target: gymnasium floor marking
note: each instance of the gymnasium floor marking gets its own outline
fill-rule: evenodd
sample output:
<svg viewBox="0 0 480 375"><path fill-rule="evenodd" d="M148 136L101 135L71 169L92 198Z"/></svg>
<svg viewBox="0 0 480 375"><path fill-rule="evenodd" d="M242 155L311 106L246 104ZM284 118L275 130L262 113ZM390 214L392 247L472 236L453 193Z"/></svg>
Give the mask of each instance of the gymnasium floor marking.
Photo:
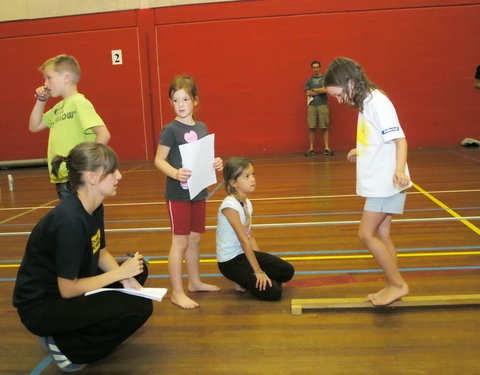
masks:
<svg viewBox="0 0 480 375"><path fill-rule="evenodd" d="M280 258L289 261L324 260L354 259L363 259L374 258L369 254L362 255L340 255L318 256L291 256L282 257ZM439 252L417 253L403 253L397 254L398 257L414 257L437 256L447 256L470 255L480 255L480 251L466 251L462 252ZM148 261L152 264L167 264L169 260L151 260L151 257ZM218 261L215 259L200 259L200 263L215 263Z"/></svg>
<svg viewBox="0 0 480 375"><path fill-rule="evenodd" d="M53 360L51 356L47 356L37 365L35 369L31 371L29 375L38 375L42 373L42 372Z"/></svg>
<svg viewBox="0 0 480 375"><path fill-rule="evenodd" d="M423 189L419 186L417 184L413 183L413 185L416 189L442 208L444 209L450 214L455 217L460 219L460 223L461 222L476 233L476 234L480 235L480 229L458 214L442 202Z"/></svg>
<svg viewBox="0 0 480 375"><path fill-rule="evenodd" d="M361 255L332 255L310 256L284 256L280 258L289 261L301 261L324 260L368 259L373 258L371 254L363 254ZM480 251L449 251L447 252L437 252L415 253L397 253L397 257L408 257L447 256L480 255ZM13 261L1 261L0 268L18 268L20 265L20 261L17 260ZM151 264L168 264L168 256L163 256L164 260L154 260L154 258L161 258L159 257L146 256L145 259ZM200 259L199 263L217 263L214 255L210 255L211 259ZM117 259L124 259L122 256Z"/></svg>
<svg viewBox="0 0 480 375"><path fill-rule="evenodd" d="M467 220L475 220L480 218L479 216L463 217L419 187L414 184L414 186L420 192L410 192L407 194L424 194L455 218L440 218L410 219L394 220L403 222L414 221L427 221L458 220L478 234L480 234L480 230L474 225ZM338 255L334 256L325 256L285 257L282 259L291 260L310 260L371 258L371 255ZM297 199L314 199L337 198L358 197L354 194L348 195L317 196L299 197L255 198L250 199L254 201L290 200ZM291 226L306 225L349 224L358 224L359 221L338 221L336 222L294 223L276 224L260 224L255 226L262 227ZM28 210L5 220L0 221L0 225L27 214L38 209L47 208L51 209L55 206L47 206L57 200L55 200L38 207L16 208L0 208L0 211L15 210ZM422 253L408 254L398 254L399 257L420 256L438 256L465 255L478 255L480 252L476 251L464 251L462 252ZM383 272L379 269L372 269L368 270L344 270L322 271L310 271L296 272L296 274L328 274L337 273L348 274L376 272ZM401 269L402 272L460 270L471 270L480 269L480 267L472 266L474 267L441 267L419 268ZM33 375L40 375L53 360L48 356L42 360L30 374ZM104 205L113 207L120 206L163 205L165 202L141 202L139 203L117 203ZM330 163L331 164L340 162L322 161L311 161L304 163L293 163L293 165L306 164L310 165ZM475 192L480 190L461 190L457 191L438 191L430 193L444 193ZM123 175L130 172L142 172L138 166L122 173ZM410 251L427 250L429 249L403 249L397 251ZM209 197L213 196L221 185L220 183L210 194ZM310 214L290 215L293 216L308 216L319 215L318 213ZM216 262L216 259L203 259L199 262ZM167 275L151 275L152 278L159 277L170 277ZM166 261L159 261L149 260L150 263L166 263ZM203 276L223 276L220 274L207 274ZM256 166L266 166L271 165L257 163ZM366 250L353 250L350 252L362 252ZM209 202L221 202L221 200L209 200ZM211 225L208 229L213 229L216 227ZM143 229L151 230L149 227ZM21 233L30 233L28 232L18 232ZM471 247L461 247L464 248L473 248ZM167 231L171 228L165 228ZM265 217L266 215L258 217Z"/></svg>
<svg viewBox="0 0 480 375"><path fill-rule="evenodd" d="M338 275L317 277L299 278L301 279L296 278L289 281L287 286L290 288L303 288L318 287L334 285L375 282L384 280L386 278L379 269L379 275L360 278L361 277L354 277L351 273L347 273ZM448 275L468 272L472 270L468 269L449 269L441 270L435 269L437 270L432 270L413 272L404 274L404 278L425 277L443 275Z"/></svg>
<svg viewBox="0 0 480 375"><path fill-rule="evenodd" d="M253 215L253 219L262 218L296 217L324 216L345 215L361 215L362 211L340 211L336 212L315 212L301 213L283 214ZM155 222L169 222L169 218L154 218L150 219L134 219L112 220L105 220L105 224L112 223L132 223ZM406 209L403 213L440 211L446 211L442 208L421 208L417 209ZM0 227L15 226L34 226L35 223L8 223L1 225L0 223ZM480 207L455 207L454 210L480 210ZM208 220L217 220L217 216L210 216L205 218ZM450 220L453 218L448 218L446 219Z"/></svg>
<svg viewBox="0 0 480 375"><path fill-rule="evenodd" d="M263 201L286 200L320 199L344 198L355 197L362 199L355 194L345 194L341 195L321 195L305 196L273 197L253 198L249 199L252 201ZM138 206L151 205L164 205L165 201L152 201L148 202L140 202L118 203L107 203L103 205L106 207ZM441 190L428 192L431 194L439 194L462 193L480 192L480 189L466 189L462 190ZM0 211L25 210L36 209L40 208L45 209L50 209L56 206L47 206L43 205L39 207L8 207L0 208ZM408 191L407 195L415 195L424 194L421 191ZM224 199L219 199L217 200L208 200L208 203L221 203ZM53 201L49 203L55 202Z"/></svg>
<svg viewBox="0 0 480 375"><path fill-rule="evenodd" d="M58 200L59 199L55 199L40 206L34 207L29 208L27 211L20 213L9 218L5 219L2 221L0 221L0 224L3 224L7 222L30 213L38 209L40 209L46 207L54 202Z"/></svg>
<svg viewBox="0 0 480 375"><path fill-rule="evenodd" d="M333 274L338 275L353 274L376 273L383 274L383 269L336 269L334 270L299 271L295 271L295 275L331 275ZM400 272L434 272L457 271L473 271L480 270L480 266L457 266L453 267L432 267L410 268L400 268ZM156 278L169 278L169 274L149 274L148 279ZM200 277L224 277L221 273L205 273L200 275ZM14 282L16 278L0 278L0 282ZM183 274L181 277L188 278L188 274Z"/></svg>
<svg viewBox="0 0 480 375"><path fill-rule="evenodd" d="M212 189L212 191L208 193L207 200L211 200L210 199L221 186L223 186L224 182L222 180L216 187Z"/></svg>
<svg viewBox="0 0 480 375"><path fill-rule="evenodd" d="M346 225L359 224L360 220L350 220L346 221L329 221L280 223L258 224L253 224L252 227L257 228L270 228L287 227L310 226L339 225ZM436 218L401 219L395 219L391 222L401 223L422 222L456 221L479 220L480 216L473 216L465 217L460 216L456 217ZM105 232L112 233L147 232L156 231L161 232L170 231L171 227L140 227L136 228L117 228L105 229ZM0 237L13 236L26 236L30 234L30 231L23 231L19 232L4 232L0 233ZM215 224L210 226L205 226L206 230L216 230ZM476 228L473 224L469 223L472 226Z"/></svg>
<svg viewBox="0 0 480 375"><path fill-rule="evenodd" d="M477 162L480 161L480 159L477 157L473 157L462 152L456 151L448 151L455 155L463 157L470 160L477 161Z"/></svg>
<svg viewBox="0 0 480 375"><path fill-rule="evenodd" d="M313 254L328 254L363 253L369 254L369 250L365 249L347 249L343 250L322 250L300 251L269 252L269 253L280 257L283 256L305 254L310 257ZM433 251L439 251L446 250L450 251L455 250L465 250L480 249L480 246L450 246L448 247L431 247L409 248L402 248L396 249L397 253L408 252ZM144 256L147 261L158 259L168 259L168 255L155 255L151 256ZM200 258L213 258L217 256L214 252L209 254L200 254ZM22 260L0 260L0 263L18 263ZM124 260L128 257L115 257L119 260ZM163 251L168 252L165 248L164 250L156 250L153 252L159 252Z"/></svg>

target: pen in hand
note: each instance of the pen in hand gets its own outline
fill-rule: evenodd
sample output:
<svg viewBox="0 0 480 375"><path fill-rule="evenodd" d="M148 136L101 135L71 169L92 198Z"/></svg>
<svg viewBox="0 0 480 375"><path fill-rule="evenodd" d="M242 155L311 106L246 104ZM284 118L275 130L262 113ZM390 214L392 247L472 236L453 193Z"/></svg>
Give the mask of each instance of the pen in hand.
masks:
<svg viewBox="0 0 480 375"><path fill-rule="evenodd" d="M135 255L131 253L130 253L125 254L129 257L131 257L131 258L135 256ZM149 264L149 262L143 258L142 259L145 264Z"/></svg>

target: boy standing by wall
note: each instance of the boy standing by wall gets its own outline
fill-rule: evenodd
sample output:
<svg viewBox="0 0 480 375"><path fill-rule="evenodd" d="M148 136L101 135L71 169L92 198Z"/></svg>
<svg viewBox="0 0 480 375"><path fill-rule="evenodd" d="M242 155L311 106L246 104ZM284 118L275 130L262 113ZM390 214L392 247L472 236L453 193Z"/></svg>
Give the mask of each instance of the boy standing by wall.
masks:
<svg viewBox="0 0 480 375"><path fill-rule="evenodd" d="M73 56L65 55L59 55L45 61L39 69L43 74L45 81L44 85L37 88L35 95L37 99L30 116L29 125L29 131L36 133L48 127L50 131L48 145L48 165L51 182L56 184L56 189L60 198L70 192L67 171L63 164L57 177L51 173L51 162L56 155L66 156L72 148L78 144L86 141L107 144L110 139L110 134L103 121L96 112L91 102L82 94L78 93L77 86L81 73L79 64ZM44 113L46 102L51 97L60 97L64 98L48 111Z"/></svg>

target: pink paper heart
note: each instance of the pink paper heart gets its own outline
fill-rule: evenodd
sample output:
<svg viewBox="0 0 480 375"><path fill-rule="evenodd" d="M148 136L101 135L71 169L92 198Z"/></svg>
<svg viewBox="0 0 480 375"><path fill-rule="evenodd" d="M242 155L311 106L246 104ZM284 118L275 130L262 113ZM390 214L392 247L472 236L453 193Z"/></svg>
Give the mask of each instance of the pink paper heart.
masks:
<svg viewBox="0 0 480 375"><path fill-rule="evenodd" d="M192 130L189 132L184 134L184 138L187 143L190 143L196 141L198 138L197 133Z"/></svg>

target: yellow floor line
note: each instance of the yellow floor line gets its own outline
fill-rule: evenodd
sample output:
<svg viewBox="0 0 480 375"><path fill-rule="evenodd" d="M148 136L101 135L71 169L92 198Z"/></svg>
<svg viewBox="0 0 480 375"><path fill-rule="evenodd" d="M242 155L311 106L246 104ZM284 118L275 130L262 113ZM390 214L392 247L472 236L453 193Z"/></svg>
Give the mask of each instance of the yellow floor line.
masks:
<svg viewBox="0 0 480 375"><path fill-rule="evenodd" d="M281 259L288 260L295 260L299 261L310 260L324 260L347 259L359 259L372 258L372 255L368 254L363 255L343 255L321 256L317 256L281 257ZM431 256L446 256L469 255L480 255L480 251L472 251L470 252L443 252L415 253L397 254L398 257L408 257ZM168 260L149 260L149 264L164 264L168 263ZM201 259L200 262L203 263L213 263L217 262L216 259Z"/></svg>
<svg viewBox="0 0 480 375"><path fill-rule="evenodd" d="M449 214L455 217L460 219L460 223L461 222L469 228L473 230L476 234L480 235L480 229L468 221L469 220L462 219L462 216L458 214L453 210L451 209L442 202L430 194L419 186L417 184L413 183L413 185L416 189L442 208L446 210Z"/></svg>
<svg viewBox="0 0 480 375"><path fill-rule="evenodd" d="M321 256L317 256L281 257L281 259L288 260L304 261L307 260L328 260L351 259L361 259L372 258L372 255L368 254L363 255L343 255ZM438 252L416 253L407 253L397 254L398 257L414 257L437 256L448 256L471 255L480 255L480 251L470 251L466 252ZM149 259L148 262L150 264L167 264L169 260L153 260ZM214 258L210 259L201 259L199 263L215 263L218 261ZM19 267L19 264L0 264L0 268Z"/></svg>
<svg viewBox="0 0 480 375"><path fill-rule="evenodd" d="M24 212L20 213L2 221L0 221L0 224L3 224L8 222L12 220L25 215L36 210L44 207L45 206L49 205L58 200L59 199L55 199L40 206L34 207Z"/></svg>

